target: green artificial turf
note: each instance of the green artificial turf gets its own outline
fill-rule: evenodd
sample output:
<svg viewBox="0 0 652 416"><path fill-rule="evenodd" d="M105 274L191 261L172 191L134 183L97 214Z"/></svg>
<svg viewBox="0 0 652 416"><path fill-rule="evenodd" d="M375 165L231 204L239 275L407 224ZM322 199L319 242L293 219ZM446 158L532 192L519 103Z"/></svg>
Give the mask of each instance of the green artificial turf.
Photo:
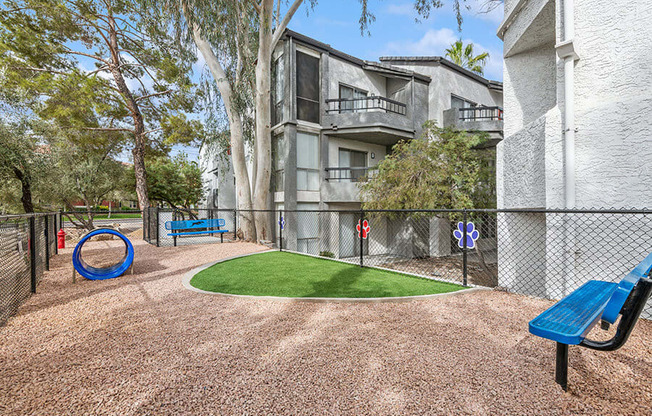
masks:
<svg viewBox="0 0 652 416"><path fill-rule="evenodd" d="M246 295L292 297L357 297L361 298L407 296L445 293L464 289L463 286L420 278L399 273L369 268L365 268L340 262L291 253L274 251L234 259L216 264L196 274L190 281L192 286L203 290L224 293Z"/></svg>

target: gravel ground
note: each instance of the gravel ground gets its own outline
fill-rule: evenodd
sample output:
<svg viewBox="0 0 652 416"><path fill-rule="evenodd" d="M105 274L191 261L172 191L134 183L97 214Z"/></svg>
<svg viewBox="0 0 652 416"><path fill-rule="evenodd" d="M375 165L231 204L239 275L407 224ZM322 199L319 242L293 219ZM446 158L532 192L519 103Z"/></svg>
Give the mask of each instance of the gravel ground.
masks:
<svg viewBox="0 0 652 416"><path fill-rule="evenodd" d="M497 291L485 291L404 303L353 304L265 301L207 295L188 291L181 286L182 275L198 265L238 254L263 250L261 246L243 243L157 248L137 240L135 274L108 281L71 280L70 249L55 258L38 291L0 331L0 414L101 414L124 415L167 414L505 414L651 414L652 395L652 322L640 321L626 346L612 354L571 347L568 394L554 384L554 344L527 333L527 322L551 303ZM85 255L100 263L122 249L116 241L89 242Z"/></svg>

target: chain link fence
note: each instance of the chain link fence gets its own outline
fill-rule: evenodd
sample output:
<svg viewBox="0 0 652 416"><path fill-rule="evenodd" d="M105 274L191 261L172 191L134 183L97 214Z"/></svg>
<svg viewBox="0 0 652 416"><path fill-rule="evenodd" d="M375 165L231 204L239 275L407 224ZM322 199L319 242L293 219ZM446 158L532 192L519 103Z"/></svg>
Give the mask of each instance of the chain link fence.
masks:
<svg viewBox="0 0 652 416"><path fill-rule="evenodd" d="M62 224L61 217L58 213L39 214L4 216L0 216L0 325L4 324L17 310L20 305L31 293L35 293L45 270L49 270L49 259L57 253L57 246L56 235Z"/></svg>
<svg viewBox="0 0 652 416"><path fill-rule="evenodd" d="M286 210L282 211L266 211L275 225L274 236L270 240L274 247L284 250L325 257L362 266L393 270L428 278L478 286L497 287L513 292L554 300L564 297L590 279L618 282L652 251L652 211L648 210L374 210L352 211L326 210ZM242 216L251 212L228 210L198 210L190 212L152 208L146 215L146 241L161 246L213 243L220 242L220 236L210 235L171 236L165 225L168 221L222 218L226 221L224 241L233 241L240 235L238 228ZM652 319L652 304L648 306L642 316Z"/></svg>
<svg viewBox="0 0 652 416"><path fill-rule="evenodd" d="M233 241L237 239L237 210L204 209L186 210L163 209L155 207L151 207L143 213L144 240L151 244L158 246L175 246L193 244L203 244ZM173 221L212 220L214 219L223 219L225 224L218 229L224 233L207 233L219 227L184 229L170 230L169 223ZM183 233L184 231L201 233L181 236L169 235L176 233ZM207 232L201 235L202 230Z"/></svg>

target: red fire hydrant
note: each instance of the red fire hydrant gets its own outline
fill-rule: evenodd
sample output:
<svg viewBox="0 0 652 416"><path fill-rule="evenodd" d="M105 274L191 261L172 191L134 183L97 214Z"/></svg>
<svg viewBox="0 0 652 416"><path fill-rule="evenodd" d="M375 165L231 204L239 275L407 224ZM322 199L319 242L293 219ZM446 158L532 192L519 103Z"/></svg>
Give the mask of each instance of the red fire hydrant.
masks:
<svg viewBox="0 0 652 416"><path fill-rule="evenodd" d="M57 234L58 240L58 249L64 249L65 247L65 238L66 234L64 230L62 229L61 228Z"/></svg>

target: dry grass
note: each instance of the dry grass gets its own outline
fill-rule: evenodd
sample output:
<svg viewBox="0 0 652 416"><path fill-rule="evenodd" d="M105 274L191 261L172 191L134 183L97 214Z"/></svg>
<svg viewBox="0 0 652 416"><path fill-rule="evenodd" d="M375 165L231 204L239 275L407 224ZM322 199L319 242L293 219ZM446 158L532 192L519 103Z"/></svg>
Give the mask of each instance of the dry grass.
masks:
<svg viewBox="0 0 652 416"><path fill-rule="evenodd" d="M550 302L499 292L486 291L405 303L373 304L301 303L230 298L195 293L182 288L181 277L197 265L237 254L262 250L261 246L239 243L159 248L136 242L135 274L107 281L71 281L70 251L55 258L38 291L0 331L0 414L20 415L97 414L127 415L158 414L650 414L652 399L652 322L638 323L627 345L612 354L571 347L570 392L565 394L553 383L554 343L527 334L527 322L548 306ZM87 255L101 261L110 257L108 251L123 251L120 241L89 242Z"/></svg>

